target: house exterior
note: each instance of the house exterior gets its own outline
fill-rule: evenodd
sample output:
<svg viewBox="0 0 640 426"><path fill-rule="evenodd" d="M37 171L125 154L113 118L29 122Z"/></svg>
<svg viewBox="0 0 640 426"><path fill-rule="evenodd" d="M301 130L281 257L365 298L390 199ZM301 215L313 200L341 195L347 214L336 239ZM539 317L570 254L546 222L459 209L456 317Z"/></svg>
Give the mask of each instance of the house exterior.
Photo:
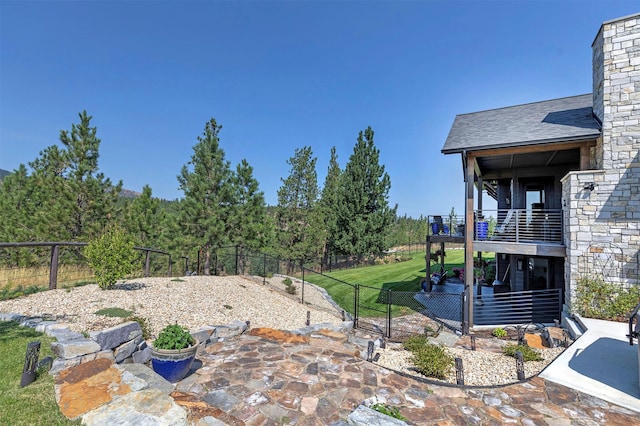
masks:
<svg viewBox="0 0 640 426"><path fill-rule="evenodd" d="M582 277L598 276L627 286L640 284L640 13L604 22L593 41L593 93L460 115L456 117L442 150L443 154L460 154L463 162L466 198L464 235L442 237L442 241L465 241L465 270L471 271L478 252L496 252L496 277L506 282L510 293L557 290L562 303L570 309L575 296L577 281ZM474 306L478 306L478 296L473 296L473 273L464 276L466 293L465 312L469 326L474 325ZM497 212L483 209L482 189L496 200ZM490 233L483 223L489 217L496 221ZM438 242L437 236L430 242Z"/></svg>

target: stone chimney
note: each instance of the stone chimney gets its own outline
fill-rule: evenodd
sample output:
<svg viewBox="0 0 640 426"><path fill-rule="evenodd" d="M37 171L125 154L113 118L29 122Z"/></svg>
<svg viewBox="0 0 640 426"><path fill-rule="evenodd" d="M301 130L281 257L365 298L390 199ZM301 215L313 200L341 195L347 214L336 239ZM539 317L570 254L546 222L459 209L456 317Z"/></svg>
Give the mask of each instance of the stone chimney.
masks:
<svg viewBox="0 0 640 426"><path fill-rule="evenodd" d="M593 60L593 112L602 124L602 135L595 152L596 168L605 170L628 169L637 158L640 147L640 13L604 22L592 44Z"/></svg>

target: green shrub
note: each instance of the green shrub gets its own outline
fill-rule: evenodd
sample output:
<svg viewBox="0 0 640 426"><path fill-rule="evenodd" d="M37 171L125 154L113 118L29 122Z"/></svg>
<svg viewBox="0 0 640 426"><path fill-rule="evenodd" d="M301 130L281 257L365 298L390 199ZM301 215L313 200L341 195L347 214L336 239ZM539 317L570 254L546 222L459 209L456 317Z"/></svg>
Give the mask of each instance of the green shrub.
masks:
<svg viewBox="0 0 640 426"><path fill-rule="evenodd" d="M153 346L158 349L184 349L194 344L195 340L191 335L187 329L177 324L173 324L165 327L160 333L153 343Z"/></svg>
<svg viewBox="0 0 640 426"><path fill-rule="evenodd" d="M289 294L295 295L297 293L297 289L295 285L293 284L291 279L289 278L285 278L283 281L283 283L286 287L286 292Z"/></svg>
<svg viewBox="0 0 640 426"><path fill-rule="evenodd" d="M492 334L493 336L499 338L503 338L507 337L507 332L502 328L500 327L493 329Z"/></svg>
<svg viewBox="0 0 640 426"><path fill-rule="evenodd" d="M103 289L109 289L113 288L117 281L124 278L133 271L133 263L136 259L133 239L122 230L118 228L111 228L101 236L91 241L84 249L84 254L90 266L95 273L98 285Z"/></svg>
<svg viewBox="0 0 640 426"><path fill-rule="evenodd" d="M408 351L414 352L420 349L425 346L428 342L428 337L421 335L415 335L408 338L403 344L403 348Z"/></svg>
<svg viewBox="0 0 640 426"><path fill-rule="evenodd" d="M423 336L412 336L404 342L403 347L413 354L411 360L417 371L426 376L441 379L445 379L453 367L454 363L454 358L448 354L443 346L428 343L427 337Z"/></svg>
<svg viewBox="0 0 640 426"><path fill-rule="evenodd" d="M385 405L387 404L376 403L369 408L394 418L404 421L408 420L407 418L400 414L399 409L396 407Z"/></svg>
<svg viewBox="0 0 640 426"><path fill-rule="evenodd" d="M515 345L511 344L503 347L503 352L505 355L515 357L515 352L521 352L525 362L532 361L542 361L543 359L539 353L534 349L526 345Z"/></svg>
<svg viewBox="0 0 640 426"><path fill-rule="evenodd" d="M606 283L602 279L590 277L578 278L574 311L583 316L590 318L618 321L626 321L631 312L640 300L640 286L633 286L626 288L619 284L613 283Z"/></svg>

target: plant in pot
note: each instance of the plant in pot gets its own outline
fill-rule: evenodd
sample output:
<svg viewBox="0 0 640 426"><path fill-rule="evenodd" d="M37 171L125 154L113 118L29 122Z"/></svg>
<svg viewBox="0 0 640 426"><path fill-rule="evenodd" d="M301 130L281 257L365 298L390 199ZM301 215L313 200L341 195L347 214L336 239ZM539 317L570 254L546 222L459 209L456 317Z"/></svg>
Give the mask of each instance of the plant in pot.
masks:
<svg viewBox="0 0 640 426"><path fill-rule="evenodd" d="M187 329L177 324L173 324L165 327L151 345L151 361L153 370L167 380L173 383L181 380L188 373L195 358L198 345L198 341L191 335Z"/></svg>

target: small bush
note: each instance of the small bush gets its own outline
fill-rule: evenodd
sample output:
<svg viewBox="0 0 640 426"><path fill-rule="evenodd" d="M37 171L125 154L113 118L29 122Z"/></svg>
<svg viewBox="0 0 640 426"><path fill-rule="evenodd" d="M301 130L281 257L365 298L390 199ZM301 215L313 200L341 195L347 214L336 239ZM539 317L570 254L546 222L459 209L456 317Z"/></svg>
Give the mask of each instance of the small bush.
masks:
<svg viewBox="0 0 640 426"><path fill-rule="evenodd" d="M394 418L404 421L408 420L407 418L400 414L399 409L396 407L386 405L386 404L377 403L369 407L374 410Z"/></svg>
<svg viewBox="0 0 640 426"><path fill-rule="evenodd" d="M492 335L495 337L499 338L503 338L507 337L507 333L503 328L499 327L492 331Z"/></svg>
<svg viewBox="0 0 640 426"><path fill-rule="evenodd" d="M619 321L626 321L631 312L640 300L640 286L633 286L626 288L619 284L611 283L606 283L602 279L590 277L585 277L577 280L576 296L574 310L579 314L589 318Z"/></svg>
<svg viewBox="0 0 640 426"><path fill-rule="evenodd" d="M423 347L428 344L428 337L419 335L415 335L408 338L403 344L403 348L408 351L413 352L417 351Z"/></svg>
<svg viewBox="0 0 640 426"><path fill-rule="evenodd" d="M98 285L103 289L110 289L114 287L117 281L124 278L133 271L133 263L136 259L136 255L132 238L119 228L111 228L101 236L93 240L84 248L83 252L90 266L94 271Z"/></svg>
<svg viewBox="0 0 640 426"><path fill-rule="evenodd" d="M534 349L526 345L507 345L503 347L503 352L505 355L515 357L515 352L521 352L525 362L532 361L542 361L543 359L541 355Z"/></svg>
<svg viewBox="0 0 640 426"><path fill-rule="evenodd" d="M283 280L283 284L284 284L286 288L286 292L289 294L295 295L297 293L297 289L295 285L293 284L291 279L290 278L286 278Z"/></svg>
<svg viewBox="0 0 640 426"><path fill-rule="evenodd" d="M423 336L412 336L404 342L403 347L408 351L412 352L413 356L411 360L417 371L426 376L441 379L445 379L453 367L454 363L453 357L447 354L443 346L428 343L427 337Z"/></svg>

